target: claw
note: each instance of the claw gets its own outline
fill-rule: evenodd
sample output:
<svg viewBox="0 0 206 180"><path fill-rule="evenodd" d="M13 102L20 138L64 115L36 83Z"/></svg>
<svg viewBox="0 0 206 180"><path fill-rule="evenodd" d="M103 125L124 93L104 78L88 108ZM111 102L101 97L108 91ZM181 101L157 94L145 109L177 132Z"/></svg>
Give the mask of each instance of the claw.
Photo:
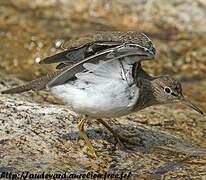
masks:
<svg viewBox="0 0 206 180"><path fill-rule="evenodd" d="M126 150L124 149L128 150L126 149L130 149L132 148L127 145L137 145L137 142L136 137L134 142L131 138L128 137L135 137L137 136L129 135L120 135L116 133L115 137L116 135L115 140L116 140L118 145L120 148ZM138 142L140 141L139 139Z"/></svg>
<svg viewBox="0 0 206 180"><path fill-rule="evenodd" d="M126 144L136 145L137 143L135 139L135 142L130 139L132 137L137 137L133 135L121 135L114 131L106 122L101 119L97 119L98 121L99 122L109 130L113 135L116 141L119 148L122 149L129 149L127 145L126 147Z"/></svg>

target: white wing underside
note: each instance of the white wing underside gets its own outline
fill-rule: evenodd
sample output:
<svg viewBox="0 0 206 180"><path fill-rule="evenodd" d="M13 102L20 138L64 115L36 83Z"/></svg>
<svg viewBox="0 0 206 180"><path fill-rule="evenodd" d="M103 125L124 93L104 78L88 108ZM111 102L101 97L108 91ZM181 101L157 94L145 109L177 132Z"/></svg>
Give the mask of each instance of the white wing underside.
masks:
<svg viewBox="0 0 206 180"><path fill-rule="evenodd" d="M136 101L138 97L138 88L133 84L132 69L132 65L129 60L125 59L122 61L118 60L112 61L100 61L98 64L86 63L82 66L88 71L82 72L76 74L77 79L66 84L57 86L51 88L52 92L58 97L62 99L75 111L83 114L87 114L91 116L98 117L111 117L119 115L125 114L129 111Z"/></svg>
<svg viewBox="0 0 206 180"><path fill-rule="evenodd" d="M132 64L130 64L130 60L126 58L122 61L118 60L114 61L101 61L97 64L90 63L86 63L83 65L85 69L89 70L86 72L81 72L76 74L76 77L81 81L86 81L88 85L88 83L96 84L100 84L108 82L111 82L111 80L124 81L126 81L127 84L130 85L133 83L132 70Z"/></svg>

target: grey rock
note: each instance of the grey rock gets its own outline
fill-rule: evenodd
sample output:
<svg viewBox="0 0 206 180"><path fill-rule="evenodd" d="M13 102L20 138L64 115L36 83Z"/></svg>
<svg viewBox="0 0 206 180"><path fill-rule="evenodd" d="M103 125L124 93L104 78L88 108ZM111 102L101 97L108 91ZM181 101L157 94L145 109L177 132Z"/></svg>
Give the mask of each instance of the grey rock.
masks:
<svg viewBox="0 0 206 180"><path fill-rule="evenodd" d="M128 145L129 150L121 150L115 147L111 134L101 126L91 119L88 123L87 132L97 150L98 157L95 159L89 156L83 140L79 138L76 114L68 110L66 106L60 105L53 105L47 102L41 103L36 102L32 96L33 93L26 93L17 95L0 95L0 147L0 165L0 171L23 171L25 170L33 172L41 171L50 172L65 171L78 173L82 173L88 171L111 172L132 172L132 178L139 177L168 177L172 176L177 177L196 177L196 171L201 172L201 168L206 168L206 149L197 145L193 140L183 136L183 134L173 133L168 128L178 129L177 124L178 119L185 123L189 117L196 118L196 121L205 122L205 117L201 117L189 110L163 107L163 106L152 107L131 116L107 120L115 130L131 137L132 141L137 143L134 145ZM13 77L6 77L1 74L1 79L0 90L6 89L5 85L9 86L21 82L10 79ZM195 163L200 163L199 168L195 169Z"/></svg>

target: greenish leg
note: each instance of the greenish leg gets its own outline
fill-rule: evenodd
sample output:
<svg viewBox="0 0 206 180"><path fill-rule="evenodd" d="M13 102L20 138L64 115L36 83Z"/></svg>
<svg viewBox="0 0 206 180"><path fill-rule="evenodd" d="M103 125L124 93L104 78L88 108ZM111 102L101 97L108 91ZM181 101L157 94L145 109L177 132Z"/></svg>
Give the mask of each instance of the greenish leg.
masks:
<svg viewBox="0 0 206 180"><path fill-rule="evenodd" d="M97 119L98 122L100 123L111 132L117 142L120 147L121 148L125 148L125 146L126 148L125 143L133 144L134 143L130 142L128 138L120 135L111 128L105 121L101 119Z"/></svg>
<svg viewBox="0 0 206 180"><path fill-rule="evenodd" d="M84 124L86 121L86 117L84 116L82 116L78 119L80 120L78 124L79 131L80 133L80 137L84 139L86 144L89 149L89 151L90 151L92 155L96 157L96 154L94 149L89 138L88 137L84 129Z"/></svg>

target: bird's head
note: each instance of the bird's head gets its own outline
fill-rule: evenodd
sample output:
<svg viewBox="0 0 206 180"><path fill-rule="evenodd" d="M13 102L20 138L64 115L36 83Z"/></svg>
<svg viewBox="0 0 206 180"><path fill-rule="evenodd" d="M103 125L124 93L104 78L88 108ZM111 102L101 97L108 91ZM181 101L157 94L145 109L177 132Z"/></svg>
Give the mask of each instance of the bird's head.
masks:
<svg viewBox="0 0 206 180"><path fill-rule="evenodd" d="M191 108L195 110L201 114L203 114L202 110L195 105L189 100L185 98L182 91L182 87L179 81L169 76L162 76L157 78L152 81L153 96L154 96L156 101L160 104L176 102L182 102Z"/></svg>

